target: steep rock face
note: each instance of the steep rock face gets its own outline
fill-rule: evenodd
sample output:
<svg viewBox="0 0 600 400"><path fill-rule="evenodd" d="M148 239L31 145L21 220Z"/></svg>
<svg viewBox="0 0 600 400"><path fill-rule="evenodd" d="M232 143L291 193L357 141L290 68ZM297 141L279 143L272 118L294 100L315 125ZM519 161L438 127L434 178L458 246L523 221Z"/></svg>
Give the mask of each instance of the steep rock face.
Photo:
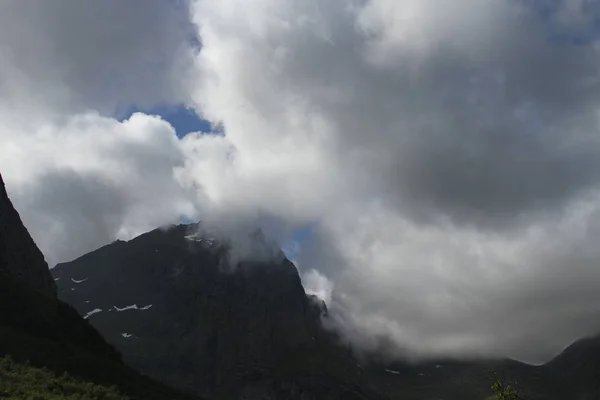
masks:
<svg viewBox="0 0 600 400"><path fill-rule="evenodd" d="M125 361L135 368L165 382L188 391L222 399L372 399L381 398L364 384L361 370L347 351L334 345L332 337L321 329L319 319L324 307L305 295L296 267L279 251L259 251L262 259L230 264L227 245L194 231L198 227L181 225L167 230L158 229L126 242L115 242L69 263L61 264L52 270L59 288L59 296L74 306L122 352ZM258 234L249 247L258 250L266 245Z"/></svg>
<svg viewBox="0 0 600 400"><path fill-rule="evenodd" d="M295 267L281 254L271 251L271 257L233 266L228 263L226 246L205 235L195 234L195 227L182 225L166 230L157 229L128 242L117 241L71 262L57 266L53 271L58 283L60 297L72 304L121 351L126 362L140 371L182 389L216 399L270 400L391 399L415 400L430 399L461 400L481 400L490 396L492 379L488 369L494 369L503 382L516 386L527 400L598 399L600 348L598 338L587 339L576 343L545 366L533 366L510 360L469 361L441 360L415 364L372 360L357 362L346 349L339 347L334 337L321 328L320 317L327 315L327 308L320 300L305 294Z"/></svg>
<svg viewBox="0 0 600 400"><path fill-rule="evenodd" d="M45 295L56 297L56 287L43 255L34 242L9 198L1 174L0 177L0 274L15 281L25 283L31 288Z"/></svg>
<svg viewBox="0 0 600 400"><path fill-rule="evenodd" d="M191 398L140 375L122 363L120 354L104 340L98 331L80 316L73 307L57 299L54 281L42 254L33 241L8 197L0 176L0 358L9 355L18 363L28 362L32 365L45 368L60 376L65 372L90 382L113 386L132 399L178 399L183 400ZM48 388L47 398L54 398L53 388Z"/></svg>

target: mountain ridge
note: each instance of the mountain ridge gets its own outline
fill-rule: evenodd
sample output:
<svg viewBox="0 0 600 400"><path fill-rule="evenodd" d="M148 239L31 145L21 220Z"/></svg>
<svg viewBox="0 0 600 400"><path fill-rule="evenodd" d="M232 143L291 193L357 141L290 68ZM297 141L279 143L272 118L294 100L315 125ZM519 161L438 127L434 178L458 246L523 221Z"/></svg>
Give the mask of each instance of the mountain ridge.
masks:
<svg viewBox="0 0 600 400"><path fill-rule="evenodd" d="M197 226L175 225L167 229L156 229L126 242L113 243L70 262L58 265L53 271L58 280L59 295L84 314L97 306L104 310L89 317L91 321L112 343L123 351L125 359L133 366L166 383L210 398L261 399L295 398L320 399L345 398L329 388L319 393L319 386L344 386L359 399L398 398L402 400L440 398L448 400L480 400L491 395L490 369L495 369L502 380L515 383L529 400L588 399L600 394L594 384L599 357L590 357L575 344L553 359L565 362L533 366L509 359L473 361L434 361L412 365L400 362L385 363L374 359L361 367L349 350L339 345L336 335L321 328L320 319L328 313L325 305L316 303L304 292L296 267L285 258L271 264L246 262L223 268L227 261L225 251L214 239L197 234ZM172 324L176 334L138 346L155 323ZM161 358L141 360L136 356L160 341L167 349ZM187 375L190 382L179 382L151 365L162 363ZM584 379L573 377L563 383L559 377L578 366ZM119 309L135 303L139 307L125 318ZM178 306L161 310L160 302L172 302ZM152 292L161 294L150 300L138 297ZM112 291L119 301L110 301L104 297ZM178 352L173 349L187 341L191 344ZM183 310L194 317L175 317ZM152 304L152 308L140 312L140 306ZM131 327L131 332L119 331L119 327ZM172 358L179 358L186 366L178 365ZM76 284L69 280L73 277L84 282ZM108 306L91 304L106 300ZM147 287L138 293L136 285ZM564 358L575 350L577 355ZM285 328L278 332L278 323ZM328 356L333 362L323 362ZM191 383L195 376L203 377ZM144 328L136 333L136 326ZM234 388L229 393L224 387Z"/></svg>
<svg viewBox="0 0 600 400"><path fill-rule="evenodd" d="M129 365L180 389L214 398L383 399L381 395L362 381L361 372L347 350L330 345L336 339L320 327L320 316L327 310L304 292L298 271L278 247L276 252L261 235L249 235L247 246L260 252L262 257L239 259L229 257L227 241L198 235L198 225L176 225L169 229L159 228L125 242L113 243L70 262L57 265L52 271L57 281L61 298L75 306L83 316L96 309L102 310L90 316L89 320L122 352Z"/></svg>
<svg viewBox="0 0 600 400"><path fill-rule="evenodd" d="M51 297L56 297L57 289L53 279L48 270L48 266L43 255L29 234L22 221L19 214L14 207L8 195L2 176L0 174L0 274L12 279L26 284L33 289Z"/></svg>
<svg viewBox="0 0 600 400"><path fill-rule="evenodd" d="M34 242L9 198L0 174L0 359L4 373L0 388L0 397L23 398L25 391L35 391L35 398L72 399L70 390L77 390L90 396L102 392L120 396L124 399L155 400L192 400L193 398L157 383L141 375L122 363L121 356L114 346L108 344L96 329L81 317L73 307L57 299L54 281L42 254ZM9 379L19 385L26 385L30 377L22 375L30 373L53 383L49 386L25 387L5 386L5 379ZM67 379L65 373L72 377Z"/></svg>

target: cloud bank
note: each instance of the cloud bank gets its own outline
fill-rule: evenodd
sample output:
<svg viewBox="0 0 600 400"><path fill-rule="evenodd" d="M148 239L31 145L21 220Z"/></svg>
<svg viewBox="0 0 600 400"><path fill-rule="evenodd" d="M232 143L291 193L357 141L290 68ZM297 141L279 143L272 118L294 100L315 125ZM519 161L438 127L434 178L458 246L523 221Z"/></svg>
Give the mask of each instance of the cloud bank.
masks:
<svg viewBox="0 0 600 400"><path fill-rule="evenodd" d="M304 1L295 0L197 1L112 4L116 20L86 1L42 12L21 2L3 3L3 19L37 22L26 35L0 35L0 168L31 232L51 260L65 260L118 237L127 237L186 215L225 222L267 220L280 240L294 227L312 224L313 235L296 259L308 289L327 298L334 324L347 339L363 348L376 349L386 342L387 351L414 356L509 356L533 362L543 362L578 337L600 331L600 272L597 268L600 219L600 145L598 137L599 57L593 2L563 0L546 7L536 1L504 1L458 0L446 8L434 0ZM222 134L191 133L179 141L170 125L158 117L138 113L121 123L117 118L127 104L171 104L183 102L224 130ZM31 24L11 24L5 30Z"/></svg>

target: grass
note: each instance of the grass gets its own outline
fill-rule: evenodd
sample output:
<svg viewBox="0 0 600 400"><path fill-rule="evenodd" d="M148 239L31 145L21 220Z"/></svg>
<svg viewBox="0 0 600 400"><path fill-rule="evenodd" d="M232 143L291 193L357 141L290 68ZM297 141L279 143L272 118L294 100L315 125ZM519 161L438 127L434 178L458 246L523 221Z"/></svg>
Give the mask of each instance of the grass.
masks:
<svg viewBox="0 0 600 400"><path fill-rule="evenodd" d="M191 399L193 398L167 387L140 374L123 364L119 353L102 338L99 333L72 308L59 300L42 295L7 279L0 279L0 354L3 365L0 374L0 399L52 400L57 399L83 400L90 399L107 399L156 400ZM62 384L54 385L37 384L35 377L39 377L41 382Z"/></svg>
<svg viewBox="0 0 600 400"><path fill-rule="evenodd" d="M114 387L108 387L99 385L73 377L66 373L59 375L45 368L37 368L27 363L18 363L9 356L0 358L0 398L10 400L129 400L129 398L123 395Z"/></svg>

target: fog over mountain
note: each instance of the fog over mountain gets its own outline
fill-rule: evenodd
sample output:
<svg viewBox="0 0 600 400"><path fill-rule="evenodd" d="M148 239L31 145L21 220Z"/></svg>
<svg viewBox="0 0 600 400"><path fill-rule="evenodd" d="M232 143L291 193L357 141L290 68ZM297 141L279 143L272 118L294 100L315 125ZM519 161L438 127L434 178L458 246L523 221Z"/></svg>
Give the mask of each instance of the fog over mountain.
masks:
<svg viewBox="0 0 600 400"><path fill-rule="evenodd" d="M295 259L307 290L325 296L335 328L357 347L413 356L507 356L531 362L545 362L577 338L600 331L600 147L598 127L600 43L596 25L599 7L596 1L456 0L445 6L434 0L274 0L77 1L6 0L0 4L0 167L10 196L50 264L68 261L118 238L126 239L181 219L206 220L231 232L257 225L282 245L298 228L310 225L312 231ZM156 115L126 112L183 104L218 128L213 132L176 132L170 123Z"/></svg>

